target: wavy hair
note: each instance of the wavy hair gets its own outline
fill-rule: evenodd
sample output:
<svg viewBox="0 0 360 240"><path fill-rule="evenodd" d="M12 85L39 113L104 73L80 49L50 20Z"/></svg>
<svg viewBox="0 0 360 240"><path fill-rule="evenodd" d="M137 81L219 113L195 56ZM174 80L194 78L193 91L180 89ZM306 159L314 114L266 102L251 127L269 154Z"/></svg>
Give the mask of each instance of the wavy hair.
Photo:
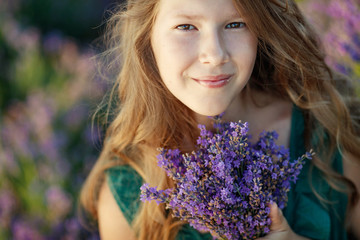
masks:
<svg viewBox="0 0 360 240"><path fill-rule="evenodd" d="M348 186L347 191L350 195L350 210L354 205L359 197L354 184L348 179L337 172L331 165L331 161L336 151L350 153L360 160L360 150L359 146L360 140L360 105L359 100L353 91L350 80L331 70L325 62L325 55L316 34L306 21L294 1L282 0L264 0L242 1L240 5L234 0L235 5L248 21L247 25L259 39L259 48L258 55L250 87L271 93L290 100L304 111L306 119L305 124L305 134L307 147L315 149L317 155L312 162L313 166L319 169L332 187L339 191L344 191L343 184ZM318 146L312 146L311 141L314 137L320 140ZM324 149L328 149L325 154ZM325 134L328 138L324 139Z"/></svg>
<svg viewBox="0 0 360 240"><path fill-rule="evenodd" d="M96 220L97 216L96 208L99 190L104 178L104 171L111 167L122 164L129 164L143 177L144 181L162 188L173 187L173 182L156 166L156 147L183 147L184 139L194 142L198 132L193 113L168 91L161 79L151 47L151 33L158 9L158 0L129 0L126 5L115 11L108 23L106 36L107 50L104 55L110 62L101 58L107 65L107 71L114 70L116 79L111 95L117 105L111 111L113 118L106 132L104 146L99 158L85 182L80 198L82 207ZM359 103L351 89L350 82L344 77L333 73L325 63L324 56L315 33L307 23L293 0L233 0L234 5L246 20L248 27L258 38L259 45L256 61L251 80L248 87L275 94L292 102L306 113L306 142L311 148L311 135L318 134L322 137L325 131L328 135L327 153L314 158L313 166L321 170L326 179L333 188L341 191L340 185L345 183L351 200L349 206L350 211L354 206L357 198L357 192L354 184L331 167L331 157L337 150L349 152L360 160L360 150ZM150 203L143 203L132 225L139 239L174 239L179 228L183 223L166 214L164 206ZM324 141L318 148L324 147Z"/></svg>

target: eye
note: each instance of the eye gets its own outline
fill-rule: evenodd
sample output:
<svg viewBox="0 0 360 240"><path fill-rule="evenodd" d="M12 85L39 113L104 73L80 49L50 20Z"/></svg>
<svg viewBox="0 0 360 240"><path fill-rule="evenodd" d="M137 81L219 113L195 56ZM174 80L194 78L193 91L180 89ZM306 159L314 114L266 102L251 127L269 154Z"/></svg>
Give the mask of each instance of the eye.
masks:
<svg viewBox="0 0 360 240"><path fill-rule="evenodd" d="M224 27L227 29L231 29L242 28L246 26L247 25L243 22L233 22L228 24Z"/></svg>
<svg viewBox="0 0 360 240"><path fill-rule="evenodd" d="M195 30L196 28L196 27L190 24L184 24L176 26L176 29L181 30L187 31L191 30Z"/></svg>

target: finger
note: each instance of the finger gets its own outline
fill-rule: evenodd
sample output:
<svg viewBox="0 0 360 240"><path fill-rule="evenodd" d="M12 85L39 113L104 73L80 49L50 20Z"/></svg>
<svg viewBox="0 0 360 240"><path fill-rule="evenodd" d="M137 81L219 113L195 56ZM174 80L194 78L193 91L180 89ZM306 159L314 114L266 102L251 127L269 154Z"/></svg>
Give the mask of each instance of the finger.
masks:
<svg viewBox="0 0 360 240"><path fill-rule="evenodd" d="M283 231L287 230L287 222L283 215L281 210L278 207L276 203L272 203L270 207L270 212L269 217L270 215L271 223L270 230L273 231Z"/></svg>

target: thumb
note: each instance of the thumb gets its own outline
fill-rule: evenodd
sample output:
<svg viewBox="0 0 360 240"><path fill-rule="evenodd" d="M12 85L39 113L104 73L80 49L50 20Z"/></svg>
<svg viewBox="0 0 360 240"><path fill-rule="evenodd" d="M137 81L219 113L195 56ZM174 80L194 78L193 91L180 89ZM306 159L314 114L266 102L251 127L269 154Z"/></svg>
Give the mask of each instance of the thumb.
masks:
<svg viewBox="0 0 360 240"><path fill-rule="evenodd" d="M283 215L281 210L278 207L276 203L272 203L270 207L270 212L269 217L270 215L271 223L270 230L273 231L285 231L287 230L288 226L287 222Z"/></svg>

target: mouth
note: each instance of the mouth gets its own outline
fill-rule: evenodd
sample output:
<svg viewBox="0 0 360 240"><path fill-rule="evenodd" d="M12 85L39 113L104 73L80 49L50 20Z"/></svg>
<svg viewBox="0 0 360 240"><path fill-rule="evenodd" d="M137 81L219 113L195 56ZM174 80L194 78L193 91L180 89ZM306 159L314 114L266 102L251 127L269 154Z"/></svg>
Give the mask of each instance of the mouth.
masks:
<svg viewBox="0 0 360 240"><path fill-rule="evenodd" d="M229 74L221 74L223 75L209 76L205 76L197 78L191 78L195 81L201 85L205 87L212 88L219 88L224 86L228 84L230 80L233 75Z"/></svg>

